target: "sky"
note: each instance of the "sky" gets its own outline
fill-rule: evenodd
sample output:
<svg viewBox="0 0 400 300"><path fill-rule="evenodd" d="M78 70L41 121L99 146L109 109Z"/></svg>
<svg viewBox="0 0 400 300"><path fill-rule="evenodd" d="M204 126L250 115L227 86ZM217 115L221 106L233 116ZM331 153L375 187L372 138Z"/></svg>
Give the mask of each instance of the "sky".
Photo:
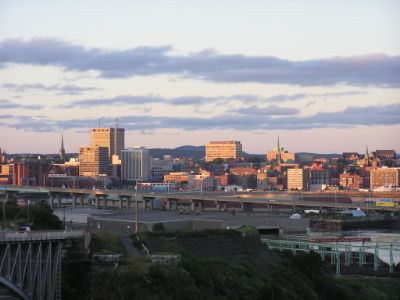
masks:
<svg viewBox="0 0 400 300"><path fill-rule="evenodd" d="M0 5L0 148L10 153L58 153L63 132L66 152L79 152L79 147L90 143L89 128L115 126L117 118L119 126L126 129L126 146L164 147L169 148L185 145L203 145L212 140L241 140L245 152L264 153L275 147L278 135L283 148L297 152L339 153L346 151L364 152L366 145L371 149L394 149L400 153L400 2L395 0L281 1L227 1L154 0L146 1L37 1L1 0Z"/></svg>

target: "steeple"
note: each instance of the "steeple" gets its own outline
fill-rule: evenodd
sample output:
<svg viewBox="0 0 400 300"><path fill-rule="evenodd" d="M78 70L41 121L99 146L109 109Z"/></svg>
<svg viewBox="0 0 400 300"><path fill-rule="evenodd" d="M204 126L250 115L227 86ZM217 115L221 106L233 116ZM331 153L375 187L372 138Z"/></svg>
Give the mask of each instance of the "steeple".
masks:
<svg viewBox="0 0 400 300"><path fill-rule="evenodd" d="M366 143L365 157L364 159L369 159L369 153L367 144Z"/></svg>
<svg viewBox="0 0 400 300"><path fill-rule="evenodd" d="M277 144L277 150L279 154L281 153L281 149L279 140L279 136L278 135Z"/></svg>
<svg viewBox="0 0 400 300"><path fill-rule="evenodd" d="M277 144L277 150L276 157L277 165L280 166L281 162L281 151L279 139L279 135L278 137Z"/></svg>
<svg viewBox="0 0 400 300"><path fill-rule="evenodd" d="M59 151L60 158L61 160L65 160L65 150L64 146L63 133L62 132L61 143L60 153Z"/></svg>

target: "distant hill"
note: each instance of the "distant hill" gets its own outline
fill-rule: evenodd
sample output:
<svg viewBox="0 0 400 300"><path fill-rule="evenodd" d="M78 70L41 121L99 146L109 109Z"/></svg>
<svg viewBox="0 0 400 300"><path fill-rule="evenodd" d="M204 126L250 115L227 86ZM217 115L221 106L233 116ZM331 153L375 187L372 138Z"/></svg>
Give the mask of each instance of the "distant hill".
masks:
<svg viewBox="0 0 400 300"><path fill-rule="evenodd" d="M192 151L201 151L205 153L205 146L195 146L189 145L186 145L182 146L172 149L175 150Z"/></svg>
<svg viewBox="0 0 400 300"><path fill-rule="evenodd" d="M149 149L149 152L151 156L158 158L163 158L164 155L169 155L173 157L186 157L191 158L200 159L205 157L205 147L203 146L183 146L176 148L172 149L166 148L157 148Z"/></svg>
<svg viewBox="0 0 400 300"><path fill-rule="evenodd" d="M302 152L298 152L295 154L306 155L313 155L318 157L327 158L333 158L341 156L341 154L334 153L330 153L322 154L318 153Z"/></svg>

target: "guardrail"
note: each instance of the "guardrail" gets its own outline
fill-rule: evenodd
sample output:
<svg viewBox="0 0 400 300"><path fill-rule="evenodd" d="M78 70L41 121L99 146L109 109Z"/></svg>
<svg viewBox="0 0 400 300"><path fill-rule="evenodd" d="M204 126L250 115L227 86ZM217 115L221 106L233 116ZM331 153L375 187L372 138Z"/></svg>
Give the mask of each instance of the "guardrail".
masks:
<svg viewBox="0 0 400 300"><path fill-rule="evenodd" d="M353 253L356 253L358 257L358 263L360 267L366 264L366 253L371 253L374 257L374 270L376 271L380 264L380 252L385 251L389 257L389 272L393 273L394 260L393 257L393 252L400 253L400 244L386 244L381 245L377 243L373 244L368 244L356 245L349 243L318 243L305 241L302 236L299 240L291 239L280 240L270 239L262 239L262 243L266 245L269 249L282 251L285 250L292 251L293 253L300 252L308 252L313 251L319 254L323 260L330 256L331 263L336 265L336 274L340 276L341 254L344 254L344 265L349 266L353 261Z"/></svg>
<svg viewBox="0 0 400 300"><path fill-rule="evenodd" d="M29 241L40 241L59 240L63 240L73 238L80 238L85 236L86 232L83 230L74 230L70 231L40 231L18 232L4 231L0 232L0 242L15 242L22 241L20 242Z"/></svg>

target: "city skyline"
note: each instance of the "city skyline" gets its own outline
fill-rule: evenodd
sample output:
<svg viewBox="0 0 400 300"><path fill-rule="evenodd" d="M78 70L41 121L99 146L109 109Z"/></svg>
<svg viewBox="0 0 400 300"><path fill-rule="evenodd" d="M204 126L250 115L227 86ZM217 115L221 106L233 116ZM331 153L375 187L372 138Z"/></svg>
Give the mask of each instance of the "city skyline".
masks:
<svg viewBox="0 0 400 300"><path fill-rule="evenodd" d="M264 153L273 148L279 134L284 148L296 152L338 153L352 151L363 153L367 143L370 149L393 149L400 153L400 81L399 4L395 1L340 1L323 5L314 0L300 3L263 1L214 3L210 1L187 5L181 1L147 3L123 1L116 5L103 1L72 2L31 1L3 1L0 7L0 147L10 153L58 153L62 131L67 153L78 152L80 146L89 144L91 128L97 127L100 118L103 127L112 127L116 117L120 119L120 127L126 129L126 146L142 145L148 148L173 148L183 145L204 145L213 140L237 140L242 142L244 151L251 153ZM95 4L97 13L90 13Z"/></svg>

